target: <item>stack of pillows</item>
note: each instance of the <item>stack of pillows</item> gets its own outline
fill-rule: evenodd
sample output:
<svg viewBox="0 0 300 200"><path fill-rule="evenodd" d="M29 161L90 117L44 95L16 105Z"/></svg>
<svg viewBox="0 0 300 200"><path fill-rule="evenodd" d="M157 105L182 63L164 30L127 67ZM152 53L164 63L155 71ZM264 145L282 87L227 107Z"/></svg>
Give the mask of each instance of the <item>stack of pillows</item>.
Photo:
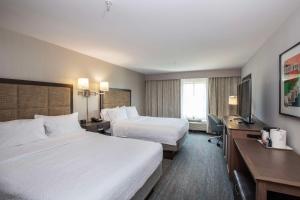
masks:
<svg viewBox="0 0 300 200"><path fill-rule="evenodd" d="M114 123L117 121L127 119L133 119L139 117L139 115L135 106L129 107L128 107L122 106L124 107L119 107L108 109L102 109L101 114L101 118L106 121L111 121L109 122Z"/></svg>
<svg viewBox="0 0 300 200"><path fill-rule="evenodd" d="M79 133L85 131L80 126L78 119L78 113L72 113L74 114L55 116L51 116L35 115L34 118L36 119L28 119L16 120L5 122L0 122L0 148L5 147L18 146L48 138L49 137L60 137L74 134L75 133ZM118 107L111 109L103 109L101 113L102 118L106 121L113 123L119 120L137 118L139 115L135 107L127 107Z"/></svg>
<svg viewBox="0 0 300 200"><path fill-rule="evenodd" d="M49 137L60 137L74 134L75 133L79 133L85 131L80 126L78 119L78 113L72 113L74 114L55 116L51 116L35 115L34 118L36 119L28 119L16 120L5 122L0 122L0 148L5 147L17 146L39 141L43 139L47 139ZM109 121L113 123L119 120L137 118L139 115L135 107L123 107L118 107L111 109L103 109L101 113L102 117L105 121Z"/></svg>
<svg viewBox="0 0 300 200"><path fill-rule="evenodd" d="M82 131L83 130L80 125L78 119L78 112L75 113L66 115L53 116L35 115L34 118L37 119L41 119L44 121L44 125L46 133L49 136L59 136L66 135Z"/></svg>
<svg viewBox="0 0 300 200"><path fill-rule="evenodd" d="M5 122L0 122L0 148L5 147L17 146L39 141L43 139L47 139L49 137L65 136L85 131L80 126L78 120L78 113L72 113L74 114L55 116L51 116L35 115L35 119L28 119L16 120Z"/></svg>

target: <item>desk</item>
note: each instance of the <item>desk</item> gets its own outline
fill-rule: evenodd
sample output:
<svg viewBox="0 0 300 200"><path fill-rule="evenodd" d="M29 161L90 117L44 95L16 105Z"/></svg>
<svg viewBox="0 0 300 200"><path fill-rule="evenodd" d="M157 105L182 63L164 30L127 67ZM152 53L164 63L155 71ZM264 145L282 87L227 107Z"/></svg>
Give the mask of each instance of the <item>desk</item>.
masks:
<svg viewBox="0 0 300 200"><path fill-rule="evenodd" d="M235 168L235 166L239 164L238 162L237 155L237 150L234 144L234 139L238 138L242 139L255 140L260 137L261 133L260 132L261 129L267 125L256 119L254 119L254 124L251 124L239 123L240 120L236 120L237 116L227 116L223 118L224 129L223 136L223 144L224 156L227 163L227 167L230 178L232 178L233 172Z"/></svg>
<svg viewBox="0 0 300 200"><path fill-rule="evenodd" d="M234 144L237 149L239 154L238 159L243 159L237 163L241 163L234 168L240 171L249 170L256 184L256 200L267 200L267 191L282 193L295 196L300 198L300 156L293 151L279 150L268 149L264 148L261 144L254 140L234 139Z"/></svg>

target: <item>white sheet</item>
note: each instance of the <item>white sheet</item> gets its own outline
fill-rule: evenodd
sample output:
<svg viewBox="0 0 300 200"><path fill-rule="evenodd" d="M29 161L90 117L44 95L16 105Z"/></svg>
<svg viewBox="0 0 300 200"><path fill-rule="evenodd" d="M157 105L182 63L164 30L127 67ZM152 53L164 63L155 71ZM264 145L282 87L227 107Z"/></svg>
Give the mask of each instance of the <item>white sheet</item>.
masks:
<svg viewBox="0 0 300 200"><path fill-rule="evenodd" d="M52 138L31 144L12 148L0 149L0 197L7 195L22 199L65 200L77 200L82 199L89 200L98 199L111 200L130 199L140 189L162 161L162 146L156 143L106 136L95 133L87 132L66 137Z"/></svg>
<svg viewBox="0 0 300 200"><path fill-rule="evenodd" d="M187 120L183 119L173 118L166 118L152 117L140 116L132 119L120 120L115 122L111 124L112 126L112 133L114 136L125 137L140 139L158 142L163 144L176 145L176 142L180 139L187 133L189 128L189 124Z"/></svg>

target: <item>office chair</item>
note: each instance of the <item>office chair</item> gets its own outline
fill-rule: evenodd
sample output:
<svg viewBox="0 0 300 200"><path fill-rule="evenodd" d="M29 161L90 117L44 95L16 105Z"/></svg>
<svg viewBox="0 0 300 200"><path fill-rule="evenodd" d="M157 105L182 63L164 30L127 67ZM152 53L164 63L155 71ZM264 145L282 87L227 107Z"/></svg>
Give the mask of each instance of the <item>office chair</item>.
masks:
<svg viewBox="0 0 300 200"><path fill-rule="evenodd" d="M217 146L220 147L220 142L224 141L223 140L223 130L224 126L221 120L216 116L212 114L209 114L208 117L210 127L212 132L217 134L215 135L217 136L211 137L208 139L208 142L210 142L214 139L218 140L217 141Z"/></svg>

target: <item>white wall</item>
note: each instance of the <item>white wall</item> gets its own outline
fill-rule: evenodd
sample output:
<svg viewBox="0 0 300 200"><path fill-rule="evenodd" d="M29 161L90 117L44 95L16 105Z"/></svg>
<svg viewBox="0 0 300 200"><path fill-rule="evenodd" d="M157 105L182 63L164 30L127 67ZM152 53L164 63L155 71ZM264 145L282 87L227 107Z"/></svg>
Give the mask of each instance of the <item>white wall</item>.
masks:
<svg viewBox="0 0 300 200"><path fill-rule="evenodd" d="M178 79L182 79L197 78L201 78L220 77L229 77L240 76L241 74L241 69L239 68L233 68L235 69L231 69L211 70L204 70L196 71L178 72L170 73L154 74L146 75L145 78L147 80L159 80Z"/></svg>
<svg viewBox="0 0 300 200"><path fill-rule="evenodd" d="M242 77L252 72L253 86L253 111L256 116L268 124L288 130L288 144L292 146L296 151L298 153L300 153L300 119L284 116L279 114L279 55L286 50L300 41L300 8L294 15L290 16L288 20L281 26L277 32L272 35L269 39L242 69Z"/></svg>
<svg viewBox="0 0 300 200"><path fill-rule="evenodd" d="M128 70L111 64L58 46L27 36L6 30L0 28L0 78L8 78L52 82L65 83L74 84L74 88L76 89L77 78L82 77L86 77L95 82L102 80L109 81L110 87L117 88L132 89L132 104L137 106L138 110L142 113L144 112L144 90L145 86L144 75L139 73ZM78 96L76 90L74 92L74 110L79 112L80 119L86 117L85 113L86 103L84 97ZM89 97L90 116L95 116L98 112L98 97Z"/></svg>

